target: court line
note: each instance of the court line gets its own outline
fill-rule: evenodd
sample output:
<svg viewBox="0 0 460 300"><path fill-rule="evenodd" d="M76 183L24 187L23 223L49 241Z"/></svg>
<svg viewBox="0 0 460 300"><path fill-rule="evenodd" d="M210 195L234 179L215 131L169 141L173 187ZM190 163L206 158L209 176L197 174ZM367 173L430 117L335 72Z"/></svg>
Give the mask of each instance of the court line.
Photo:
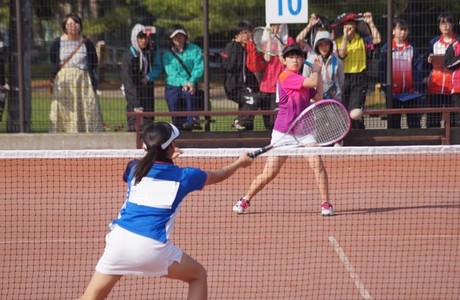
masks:
<svg viewBox="0 0 460 300"><path fill-rule="evenodd" d="M349 273L355 285L358 289L363 298L367 300L371 300L372 298L370 294L365 287L354 268L351 264L343 250L334 236L329 236L328 239L331 244L338 255L340 259Z"/></svg>

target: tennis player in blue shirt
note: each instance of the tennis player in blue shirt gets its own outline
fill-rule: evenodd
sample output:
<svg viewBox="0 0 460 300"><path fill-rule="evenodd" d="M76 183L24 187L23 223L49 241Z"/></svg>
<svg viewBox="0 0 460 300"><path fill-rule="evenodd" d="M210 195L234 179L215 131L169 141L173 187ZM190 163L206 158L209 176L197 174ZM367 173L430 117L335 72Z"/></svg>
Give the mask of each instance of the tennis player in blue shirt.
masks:
<svg viewBox="0 0 460 300"><path fill-rule="evenodd" d="M169 240L181 203L186 195L196 190L201 190L204 186L218 183L233 175L238 168L250 166L252 159L244 152L236 161L220 169L208 172L193 167L181 167L174 165L173 159L180 154L180 150L176 148L174 140L179 136L179 131L174 125L163 122L156 122L147 127L143 135L144 148L146 152L145 156L140 160L134 160L129 162L123 176L128 185L127 198L117 218L110 224L111 230L106 237L106 246L103 254L96 266L96 270L84 294L80 299L105 299L115 285L123 275L152 275L181 280L189 284L188 299L207 299L207 275L203 266L175 245Z"/></svg>

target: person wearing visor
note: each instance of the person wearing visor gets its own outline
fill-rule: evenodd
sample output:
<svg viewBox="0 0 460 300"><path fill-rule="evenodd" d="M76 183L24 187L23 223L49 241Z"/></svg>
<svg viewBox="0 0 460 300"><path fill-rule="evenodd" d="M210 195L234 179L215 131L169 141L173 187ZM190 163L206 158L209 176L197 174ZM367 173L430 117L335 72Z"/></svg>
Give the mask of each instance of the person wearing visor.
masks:
<svg viewBox="0 0 460 300"><path fill-rule="evenodd" d="M188 33L182 25L173 25L169 30L170 48L164 52L162 59L166 74L165 100L166 99L169 111L196 111L199 105L196 93L198 89L198 83L201 79L203 75L204 69L202 50L199 46L188 42ZM172 123L181 130L190 131L196 129L202 129L198 118L191 116L185 117L172 117Z"/></svg>
<svg viewBox="0 0 460 300"><path fill-rule="evenodd" d="M169 238L182 202L189 193L202 189L207 185L219 183L232 175L241 167L248 167L254 160L248 156L247 152L241 154L239 158L228 165L214 171L204 171L200 169L191 167L179 167L172 161L183 152L174 143L180 133L175 125L164 122L151 123L144 131L142 138L144 145L145 155L139 160L133 160L128 163L122 179L128 184L126 200L120 211L117 219L113 220L109 226L111 230L106 237L106 246L103 254L96 266L96 270L84 294L80 299L105 299L115 285L123 275L140 275L161 276L172 279L181 280L189 284L188 295L187 299L207 299L207 276L206 271L202 265L171 242Z"/></svg>
<svg viewBox="0 0 460 300"><path fill-rule="evenodd" d="M137 24L133 28L131 34L131 44L129 48L124 54L122 58L122 67L121 71L122 89L127 102L126 112L151 112L155 110L154 82L161 73L163 69L162 65L160 52L154 40L152 40L152 33L146 29L145 25ZM135 131L135 117L127 117L128 127L128 131ZM153 122L153 118L144 118L144 126Z"/></svg>

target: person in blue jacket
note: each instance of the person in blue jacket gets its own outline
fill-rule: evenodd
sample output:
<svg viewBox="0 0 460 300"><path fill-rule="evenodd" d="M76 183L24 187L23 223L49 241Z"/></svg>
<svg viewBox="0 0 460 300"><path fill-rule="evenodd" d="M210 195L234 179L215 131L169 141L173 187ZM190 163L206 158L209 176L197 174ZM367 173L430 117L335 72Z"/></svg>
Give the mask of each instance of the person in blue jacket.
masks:
<svg viewBox="0 0 460 300"><path fill-rule="evenodd" d="M242 153L237 160L222 168L207 172L197 168L176 166L172 160L182 152L175 145L175 139L180 135L177 126L164 122L157 122L149 125L145 130L142 137L144 145L145 156L139 160L133 160L129 162L123 176L128 185L126 200L119 213L119 217L110 224L111 231L106 235L106 246L103 254L96 266L96 270L84 294L80 299L105 299L115 285L123 275L141 275L162 276L167 278L181 280L189 284L188 299L207 299L207 275L203 266L171 242L169 238L171 233L182 202L188 193L205 188L204 186L218 183L233 175L238 168L249 166L253 160L247 153Z"/></svg>

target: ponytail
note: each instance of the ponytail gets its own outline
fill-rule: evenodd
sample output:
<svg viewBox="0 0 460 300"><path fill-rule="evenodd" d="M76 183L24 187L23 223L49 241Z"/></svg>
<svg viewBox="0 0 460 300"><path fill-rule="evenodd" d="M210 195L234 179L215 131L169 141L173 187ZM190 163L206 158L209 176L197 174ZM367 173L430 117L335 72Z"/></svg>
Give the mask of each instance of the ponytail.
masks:
<svg viewBox="0 0 460 300"><path fill-rule="evenodd" d="M172 143L179 135L179 130L174 125L164 122L157 122L148 126L144 131L142 138L144 145L144 149L147 153L145 155L139 162L135 168L134 175L135 181L135 185L139 183L148 173L154 165L155 161L171 161L167 154L169 148Z"/></svg>

